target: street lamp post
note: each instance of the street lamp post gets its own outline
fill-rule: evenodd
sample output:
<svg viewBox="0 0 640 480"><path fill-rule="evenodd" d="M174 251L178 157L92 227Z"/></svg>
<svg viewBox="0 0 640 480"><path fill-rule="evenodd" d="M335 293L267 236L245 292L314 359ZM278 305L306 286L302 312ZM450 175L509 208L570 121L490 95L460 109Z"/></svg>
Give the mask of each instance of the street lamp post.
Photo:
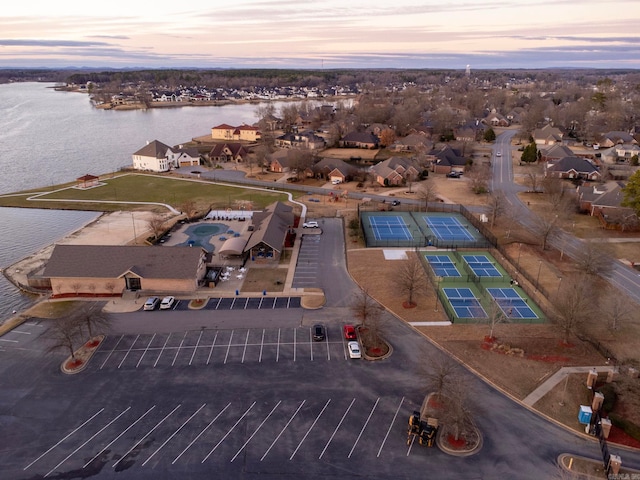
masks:
<svg viewBox="0 0 640 480"><path fill-rule="evenodd" d="M559 278L558 276L559 281L556 294L556 299L560 298L559 297L559 294L561 285L563 278L561 275Z"/></svg>
<svg viewBox="0 0 640 480"><path fill-rule="evenodd" d="M137 236L136 232L135 223L134 213L132 212L131 211L133 229L134 239L134 244L137 244Z"/></svg>
<svg viewBox="0 0 640 480"><path fill-rule="evenodd" d="M521 248L522 244L520 241L518 251L517 263L517 267L519 271L520 268L520 260Z"/></svg>
<svg viewBox="0 0 640 480"><path fill-rule="evenodd" d="M443 277L438 276L437 279L437 283L435 301L435 311L438 312L438 301L439 297L438 295L440 282L442 278Z"/></svg>

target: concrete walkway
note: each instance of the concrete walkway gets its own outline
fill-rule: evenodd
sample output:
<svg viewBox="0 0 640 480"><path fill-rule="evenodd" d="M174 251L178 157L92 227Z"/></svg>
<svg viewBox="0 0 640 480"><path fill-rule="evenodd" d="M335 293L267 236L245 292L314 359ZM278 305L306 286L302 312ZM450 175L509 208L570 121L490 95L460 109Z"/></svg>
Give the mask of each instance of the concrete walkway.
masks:
<svg viewBox="0 0 640 480"><path fill-rule="evenodd" d="M558 384L566 378L569 374L580 373L585 374L585 383L586 381L586 374L590 371L595 369L599 373L607 373L615 368L611 366L577 366L575 367L562 367L541 384L522 401L525 405L532 406L548 393Z"/></svg>

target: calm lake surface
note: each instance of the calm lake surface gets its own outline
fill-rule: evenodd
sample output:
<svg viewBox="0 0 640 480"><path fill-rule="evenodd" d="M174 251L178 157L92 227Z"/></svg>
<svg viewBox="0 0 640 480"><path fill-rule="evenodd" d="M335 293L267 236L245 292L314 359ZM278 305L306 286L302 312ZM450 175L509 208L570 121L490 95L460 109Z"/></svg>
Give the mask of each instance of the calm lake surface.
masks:
<svg viewBox="0 0 640 480"><path fill-rule="evenodd" d="M222 123L237 125L256 122L258 104L242 104L217 107L190 107L123 111L101 110L93 108L86 94L53 91L53 84L32 83L0 84L0 194L49 186L71 181L87 173L97 175L118 170L125 165L130 165L132 153L143 147L147 141L158 140L168 145L175 145L209 133L212 127ZM4 269L23 258L52 243L96 218L97 213L49 210L0 208L0 222L3 232L0 236L0 268ZM2 275L0 279L0 323L10 317L14 310L19 311L33 304L34 298L19 291ZM276 112L284 102L275 102Z"/></svg>

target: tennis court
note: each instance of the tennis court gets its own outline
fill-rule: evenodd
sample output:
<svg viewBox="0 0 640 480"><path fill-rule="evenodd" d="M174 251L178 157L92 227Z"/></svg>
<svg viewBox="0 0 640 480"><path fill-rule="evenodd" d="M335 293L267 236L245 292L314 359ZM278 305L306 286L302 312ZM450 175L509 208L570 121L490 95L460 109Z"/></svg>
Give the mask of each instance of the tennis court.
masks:
<svg viewBox="0 0 640 480"><path fill-rule="evenodd" d="M461 275L454 263L449 256L445 255L425 255L425 257L429 263L434 272L436 276L441 277L461 277Z"/></svg>
<svg viewBox="0 0 640 480"><path fill-rule="evenodd" d="M442 290L458 318L486 318L487 314L480 302L469 288L443 288Z"/></svg>
<svg viewBox="0 0 640 480"><path fill-rule="evenodd" d="M502 275L491 260L486 255L463 255L461 256L476 276L481 277L502 277Z"/></svg>
<svg viewBox="0 0 640 480"><path fill-rule="evenodd" d="M450 216L427 216L423 216L423 220L439 240L452 241L471 241L475 240L474 236L468 231L468 226L463 225L456 217Z"/></svg>
<svg viewBox="0 0 640 480"><path fill-rule="evenodd" d="M413 238L408 226L401 216L369 216L368 219L373 233L376 240L412 240Z"/></svg>
<svg viewBox="0 0 640 480"><path fill-rule="evenodd" d="M539 318L529 306L526 300L521 297L515 289L511 288L487 288L488 293L490 294L508 318L519 318L528 319Z"/></svg>

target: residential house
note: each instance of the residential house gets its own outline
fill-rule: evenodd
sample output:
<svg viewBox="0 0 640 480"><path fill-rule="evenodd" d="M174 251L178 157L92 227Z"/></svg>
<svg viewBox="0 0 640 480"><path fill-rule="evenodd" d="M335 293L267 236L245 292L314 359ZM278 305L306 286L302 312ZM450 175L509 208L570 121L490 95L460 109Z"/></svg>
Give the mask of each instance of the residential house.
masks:
<svg viewBox="0 0 640 480"><path fill-rule="evenodd" d="M347 134L341 139L340 139L338 143L340 147L351 148L373 149L378 148L379 144L379 140L377 136L371 133L365 132L359 132L355 131Z"/></svg>
<svg viewBox="0 0 640 480"><path fill-rule="evenodd" d="M332 181L338 181L341 183L351 180L355 168L340 159L330 158L324 158L311 167L316 177L323 178Z"/></svg>
<svg viewBox="0 0 640 480"><path fill-rule="evenodd" d="M600 147L609 148L617 145L626 144L637 145L638 143L630 133L619 131L612 131L604 134L600 142L599 143Z"/></svg>
<svg viewBox="0 0 640 480"><path fill-rule="evenodd" d="M77 183L78 181L76 188L85 189L94 187L99 185L99 176L89 175L91 174L87 174L76 179Z"/></svg>
<svg viewBox="0 0 640 480"><path fill-rule="evenodd" d="M407 182L412 182L417 180L421 174L422 170L416 159L405 157L395 157L395 156L371 166L369 170L377 183L383 186L397 186L402 185Z"/></svg>
<svg viewBox="0 0 640 480"><path fill-rule="evenodd" d="M458 150L452 148L448 145L445 145L437 149L430 151L427 155L427 159L431 165L431 170L436 173L446 174L453 171L464 172L468 159L462 156Z"/></svg>
<svg viewBox="0 0 640 480"><path fill-rule="evenodd" d="M525 109L521 107L514 107L506 116L507 120L509 120L510 124L520 124L523 116L525 112Z"/></svg>
<svg viewBox="0 0 640 480"><path fill-rule="evenodd" d="M212 128L212 139L216 140L235 141L255 142L261 139L261 131L256 127L245 125L237 126L237 127L226 124L222 124Z"/></svg>
<svg viewBox="0 0 640 480"><path fill-rule="evenodd" d="M219 143L214 145L209 154L210 162L219 163L224 163L229 162L242 163L246 161L249 154L248 150L244 146L243 144L237 143Z"/></svg>
<svg viewBox="0 0 640 480"><path fill-rule="evenodd" d="M624 186L621 182L611 181L603 184L588 184L577 187L577 194L580 210L589 214L589 215L598 217L604 227L609 229L632 230L637 230L640 226L640 220L634 210L630 208L621 206L624 199L623 190Z"/></svg>
<svg viewBox="0 0 640 480"><path fill-rule="evenodd" d="M539 148L541 162L555 162L565 157L575 156L575 153L567 146L559 144L553 144L553 145L546 147Z"/></svg>
<svg viewBox="0 0 640 480"><path fill-rule="evenodd" d="M325 140L321 137L316 135L312 132L295 133L286 133L280 136L275 139L275 146L282 148L299 148L311 150L317 150L325 147Z"/></svg>
<svg viewBox="0 0 640 480"><path fill-rule="evenodd" d="M493 127L507 127L510 125L510 121L504 116L496 112L494 108L483 120L484 123Z"/></svg>
<svg viewBox="0 0 640 480"><path fill-rule="evenodd" d="M290 172L295 166L296 162L294 158L289 155L289 150L279 150L269 155L269 170L276 173L283 173Z"/></svg>
<svg viewBox="0 0 640 480"><path fill-rule="evenodd" d="M176 167L188 167L199 166L201 163L201 157L199 152L195 147L190 147L184 148L182 146L176 149L170 149L174 152L173 160Z"/></svg>
<svg viewBox="0 0 640 480"><path fill-rule="evenodd" d="M532 136L536 145L552 145L562 143L563 133L560 129L547 124L543 127L539 129L534 130Z"/></svg>
<svg viewBox="0 0 640 480"><path fill-rule="evenodd" d="M454 135L457 141L464 142L471 142L480 141L483 139L484 135L488 128L484 123L477 120L472 120L468 122L455 128L454 129Z"/></svg>
<svg viewBox="0 0 640 480"><path fill-rule="evenodd" d="M252 219L252 223L253 231L244 249L245 253L250 257L252 261L263 263L264 262L277 263L286 244L287 237L293 233L294 229L295 217L292 207L280 202L276 202L267 207L263 212L254 212Z"/></svg>
<svg viewBox="0 0 640 480"><path fill-rule="evenodd" d="M56 245L41 276L49 279L54 296L94 296L119 294L126 290L159 293L194 293L205 278L206 270L207 252L201 248L183 247L121 246L90 245Z"/></svg>
<svg viewBox="0 0 640 480"><path fill-rule="evenodd" d="M600 151L600 157L604 163L613 164L622 164L620 163L630 164L634 156L640 156L640 147L636 144L617 144L609 148Z"/></svg>
<svg viewBox="0 0 640 480"><path fill-rule="evenodd" d="M422 133L413 133L398 139L388 148L392 151L399 152L424 152L430 149L431 143L427 135Z"/></svg>
<svg viewBox="0 0 640 480"><path fill-rule="evenodd" d="M580 179L593 181L601 179L601 174L595 165L587 159L575 156L567 156L555 162L545 164L545 176L552 176L564 179Z"/></svg>
<svg viewBox="0 0 640 480"><path fill-rule="evenodd" d="M137 170L159 172L165 172L169 170L174 166L173 161L173 152L169 146L161 142L154 140L136 152L132 154L133 162L133 168Z"/></svg>

